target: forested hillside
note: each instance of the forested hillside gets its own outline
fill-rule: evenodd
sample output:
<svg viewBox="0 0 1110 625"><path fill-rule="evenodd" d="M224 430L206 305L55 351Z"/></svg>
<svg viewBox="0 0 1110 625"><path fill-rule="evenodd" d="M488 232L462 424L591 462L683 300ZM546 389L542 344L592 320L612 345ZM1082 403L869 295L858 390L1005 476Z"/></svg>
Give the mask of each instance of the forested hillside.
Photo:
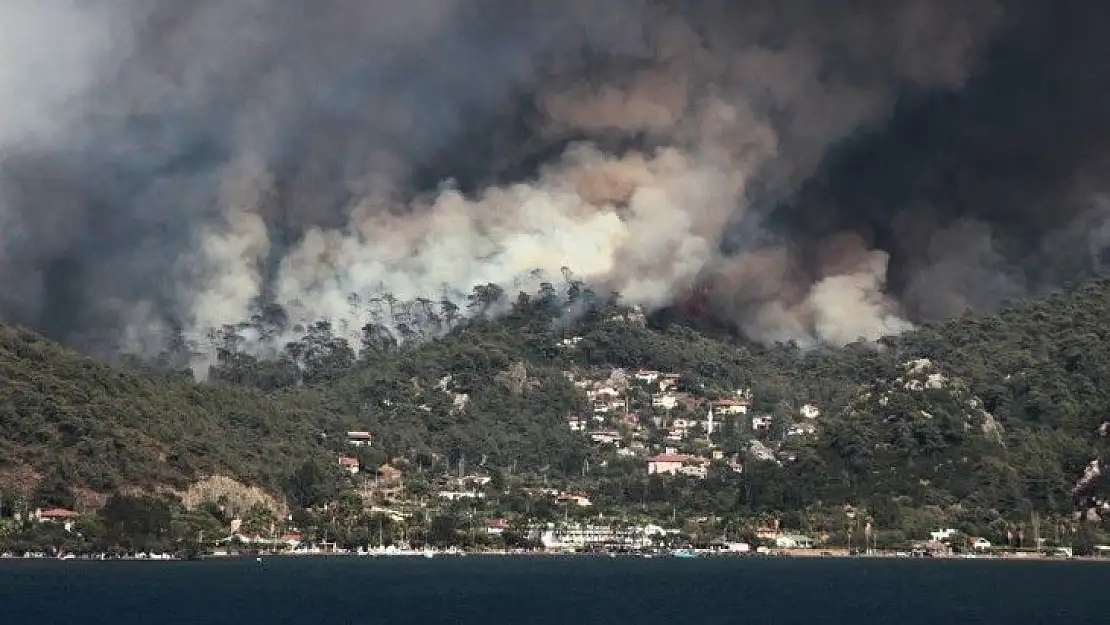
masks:
<svg viewBox="0 0 1110 625"><path fill-rule="evenodd" d="M124 486L182 485L203 474L225 472L271 487L279 485L297 463L322 452L320 432L335 428L335 420L321 412L284 405L252 389L233 389L221 384L195 384L190 376L142 376L121 371L81 356L25 330L0 326L0 468L28 464L44 477L106 493Z"/></svg>
<svg viewBox="0 0 1110 625"><path fill-rule="evenodd" d="M359 354L322 324L277 359L262 361L230 348L223 350L209 382L195 384L189 376L127 373L90 361L25 331L5 327L0 333L0 466L24 464L97 491L109 492L125 485L181 484L219 471L276 490L305 459L333 461L347 428L374 431L376 463L393 458L432 473L454 467L551 479L597 494L599 504L743 516L776 513L797 527L838 506L866 507L878 525L910 534L937 523L956 522L996 533L1035 512L1066 520L1076 513L1095 514L1110 491L1097 463L1110 453L1110 390L1110 284L1102 282L993 316L958 319L873 345L804 351L792 346L761 347L675 323L662 327L611 301L597 300L572 319L557 298L520 295L500 317L480 315L412 348L368 337ZM614 369L671 371L683 393L706 403L744 391L750 399L750 413L774 425L757 435L745 418L729 421L710 445L743 463L743 472L714 467L703 481L645 475L642 456L619 455L566 426L568 417L590 411L589 402L572 380L585 372L609 372ZM644 395L642 405L627 407L645 422L643 455L662 451L662 431L672 419ZM816 428L807 435L789 435L791 421L804 404L821 408ZM678 410L697 414L703 404L693 403ZM627 395L633 404L641 392L633 385Z"/></svg>

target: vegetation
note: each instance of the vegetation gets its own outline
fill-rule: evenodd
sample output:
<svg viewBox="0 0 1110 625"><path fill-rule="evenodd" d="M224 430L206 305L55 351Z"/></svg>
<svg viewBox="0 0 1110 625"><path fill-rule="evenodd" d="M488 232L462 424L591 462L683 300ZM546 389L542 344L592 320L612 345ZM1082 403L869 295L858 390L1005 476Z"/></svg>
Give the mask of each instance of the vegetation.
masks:
<svg viewBox="0 0 1110 625"><path fill-rule="evenodd" d="M752 346L724 333L661 321L640 324L616 302L573 285L568 295L550 288L511 300L495 284L478 288L471 297L471 321L458 322L446 304L430 326L392 334L382 326L368 325L358 353L321 322L273 358L257 360L242 349L244 328L225 327L208 383L179 372L125 372L88 360L24 330L0 327L0 476L0 518L21 497L29 506L68 505L84 490L110 496L89 536L153 537L151 525L126 525L127 517L155 518L157 527L178 526L177 542L226 521L219 510L191 508L172 498L128 499L127 489L182 488L208 475L227 474L272 491L295 510L315 510L324 503L346 501L358 484L335 467L348 428L373 431L375 447L358 452L368 475L378 478L387 465L403 472L407 498L424 501L451 476L475 470L493 478L481 503L438 505L412 531L438 543L471 531L475 514L554 520L571 512L528 489L542 484L589 492L596 503L590 514L693 522L692 532L750 532L765 519L841 541L869 520L892 545L945 524L1012 543L1034 516L1045 519L1047 533L1100 536L1099 504L1110 499L1110 482L1090 463L1106 461L1110 440L1110 283L1101 282L990 316L961 318L869 345L805 351L792 345ZM651 368L681 375L681 389L710 401L749 388L752 412L775 420L769 433L755 434L748 419L727 420L715 443L727 456L740 455L742 473L715 462L706 478L646 476L643 460L619 456L567 427L566 416L589 411L586 399L564 372ZM394 522L353 512L338 521L333 515L312 525L351 539ZM820 406L819 428L812 437L787 436L786 429L805 404ZM650 442L661 446L650 417L668 418L650 407L649 391L637 388ZM270 311L254 330L277 333L281 311ZM775 451L774 459L760 460L751 453L753 438ZM435 341L405 341L421 333L440 335Z"/></svg>

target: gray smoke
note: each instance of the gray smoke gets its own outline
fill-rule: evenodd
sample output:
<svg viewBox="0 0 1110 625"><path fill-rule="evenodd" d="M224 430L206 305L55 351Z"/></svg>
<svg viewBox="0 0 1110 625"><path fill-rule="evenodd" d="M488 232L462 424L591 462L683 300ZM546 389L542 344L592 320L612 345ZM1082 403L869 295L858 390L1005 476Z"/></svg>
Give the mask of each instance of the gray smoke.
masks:
<svg viewBox="0 0 1110 625"><path fill-rule="evenodd" d="M1023 279L1006 277L1011 262L976 219L936 224L923 248L876 236L859 209L826 185L844 141L885 133L907 93L961 93L982 69L990 48L1020 27L1026 7L1022 2L971 0L942 7L928 0L890 2L581 0L533 5L495 0L322 0L311 5L290 0L224 2L11 0L0 11L0 58L0 244L0 314L96 352L156 352L174 327L193 337L249 317L263 301L281 305L294 325L327 319L346 332L357 332L374 314L359 301L455 297L490 281L511 289L533 289L568 268L588 282L621 292L627 301L650 308L668 305L709 280L717 309L755 339L841 343L903 331L910 321L1025 293ZM912 209L893 205L882 216L886 228L912 223ZM947 285L944 294L929 291L933 281Z"/></svg>

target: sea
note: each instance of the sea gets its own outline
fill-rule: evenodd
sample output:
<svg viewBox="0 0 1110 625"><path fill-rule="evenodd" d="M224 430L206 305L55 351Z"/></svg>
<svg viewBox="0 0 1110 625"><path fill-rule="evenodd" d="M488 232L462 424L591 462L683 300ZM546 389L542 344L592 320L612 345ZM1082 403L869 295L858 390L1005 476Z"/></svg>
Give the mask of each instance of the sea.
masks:
<svg viewBox="0 0 1110 625"><path fill-rule="evenodd" d="M488 557L470 556L432 558L308 557L241 558L197 561L130 561L108 562L0 560L0 625L267 624L446 624L471 625L536 624L676 625L693 624L795 624L842 623L854 625L1012 624L1110 624L1110 564L1090 562L1044 562L822 558L724 558Z"/></svg>

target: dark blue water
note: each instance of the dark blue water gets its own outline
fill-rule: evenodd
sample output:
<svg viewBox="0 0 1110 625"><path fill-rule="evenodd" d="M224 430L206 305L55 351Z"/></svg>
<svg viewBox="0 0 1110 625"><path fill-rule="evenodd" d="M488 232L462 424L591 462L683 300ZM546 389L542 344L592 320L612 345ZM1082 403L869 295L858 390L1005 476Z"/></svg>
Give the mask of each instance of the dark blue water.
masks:
<svg viewBox="0 0 1110 625"><path fill-rule="evenodd" d="M252 559L193 562L114 562L0 561L0 624L218 624L253 625L289 623L334 624L412 623L417 624L634 624L833 623L898 625L979 623L1020 624L1110 624L1110 565L1098 563L855 560L845 559L717 559L493 558L468 557L455 559L271 558L260 565Z"/></svg>

